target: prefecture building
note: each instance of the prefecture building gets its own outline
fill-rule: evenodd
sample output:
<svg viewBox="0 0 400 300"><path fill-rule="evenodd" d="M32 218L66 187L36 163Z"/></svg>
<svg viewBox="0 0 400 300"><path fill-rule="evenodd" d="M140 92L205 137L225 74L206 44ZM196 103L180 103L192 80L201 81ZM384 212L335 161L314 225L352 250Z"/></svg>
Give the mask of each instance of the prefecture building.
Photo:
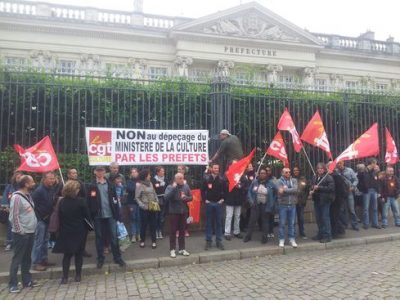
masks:
<svg viewBox="0 0 400 300"><path fill-rule="evenodd" d="M143 13L143 1L134 1L134 12L114 11L88 7L79 7L38 2L0 0L0 56L2 64L14 68L37 68L56 73L82 75L106 75L138 79L155 79L161 77L183 77L197 81L206 81L216 75L227 75L238 84L273 84L277 86L300 86L319 89L336 90L345 88L375 90L400 90L400 44L390 37L385 41L375 40L374 33L369 31L357 37L340 36L306 31L255 2L248 3L196 19L155 15Z"/></svg>

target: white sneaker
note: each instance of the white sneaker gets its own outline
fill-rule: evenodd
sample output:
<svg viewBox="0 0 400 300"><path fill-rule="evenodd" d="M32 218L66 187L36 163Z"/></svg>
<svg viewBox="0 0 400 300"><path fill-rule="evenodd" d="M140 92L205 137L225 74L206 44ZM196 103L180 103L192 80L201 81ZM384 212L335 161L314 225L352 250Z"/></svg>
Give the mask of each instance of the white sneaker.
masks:
<svg viewBox="0 0 400 300"><path fill-rule="evenodd" d="M188 251L184 250L179 250L179 254L185 256L189 256L190 254Z"/></svg>
<svg viewBox="0 0 400 300"><path fill-rule="evenodd" d="M171 250L170 253L170 257L172 258L176 258L176 254L175 250Z"/></svg>
<svg viewBox="0 0 400 300"><path fill-rule="evenodd" d="M285 240L279 240L279 247L284 247Z"/></svg>
<svg viewBox="0 0 400 300"><path fill-rule="evenodd" d="M271 233L267 235L269 238L274 238L274 233Z"/></svg>
<svg viewBox="0 0 400 300"><path fill-rule="evenodd" d="M289 242L293 248L297 248L298 246L295 240L293 239L292 238Z"/></svg>

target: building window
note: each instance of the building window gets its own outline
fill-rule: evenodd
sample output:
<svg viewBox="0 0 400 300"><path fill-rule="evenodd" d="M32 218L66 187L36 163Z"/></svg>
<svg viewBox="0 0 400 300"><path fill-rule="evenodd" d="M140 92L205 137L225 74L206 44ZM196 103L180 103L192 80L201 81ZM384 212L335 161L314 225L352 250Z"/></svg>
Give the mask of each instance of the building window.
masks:
<svg viewBox="0 0 400 300"><path fill-rule="evenodd" d="M199 82L203 82L210 78L210 70L206 69L193 68L189 68L189 78L194 81Z"/></svg>
<svg viewBox="0 0 400 300"><path fill-rule="evenodd" d="M249 84L252 80L252 75L246 72L235 72L233 76L233 78L236 84L243 85Z"/></svg>
<svg viewBox="0 0 400 300"><path fill-rule="evenodd" d="M327 84L327 80L325 79L315 79L315 85L317 90L326 91L328 89Z"/></svg>
<svg viewBox="0 0 400 300"><path fill-rule="evenodd" d="M63 74L71 74L69 75L75 74L75 68L76 62L72 60L59 60L57 69L58 73Z"/></svg>
<svg viewBox="0 0 400 300"><path fill-rule="evenodd" d="M149 79L157 79L162 78L167 76L167 71L169 70L165 67L149 67L149 71L148 73Z"/></svg>
<svg viewBox="0 0 400 300"><path fill-rule="evenodd" d="M11 67L16 68L20 68L26 66L26 59L22 57L5 57L5 65Z"/></svg>
<svg viewBox="0 0 400 300"><path fill-rule="evenodd" d="M376 89L380 91L384 91L388 89L388 84L381 83L377 83L376 85Z"/></svg>
<svg viewBox="0 0 400 300"><path fill-rule="evenodd" d="M294 75L288 74L284 74L279 76L279 84L283 85L284 86L289 87L297 83L297 81Z"/></svg>
<svg viewBox="0 0 400 300"><path fill-rule="evenodd" d="M345 87L348 89L357 89L359 86L359 82L357 81L346 81L345 83Z"/></svg>
<svg viewBox="0 0 400 300"><path fill-rule="evenodd" d="M126 72L127 70L127 66L123 64L119 64L107 63L106 66L106 70L107 74L113 77L119 77L123 76Z"/></svg>

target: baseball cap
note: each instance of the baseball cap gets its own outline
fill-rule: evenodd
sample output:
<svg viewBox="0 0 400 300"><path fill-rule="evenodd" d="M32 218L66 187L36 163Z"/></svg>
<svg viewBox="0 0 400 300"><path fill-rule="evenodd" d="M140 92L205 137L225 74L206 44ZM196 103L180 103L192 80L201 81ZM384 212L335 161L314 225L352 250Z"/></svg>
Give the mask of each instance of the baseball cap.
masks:
<svg viewBox="0 0 400 300"><path fill-rule="evenodd" d="M224 134L227 135L231 135L229 131L227 129L223 129L222 131L221 129L220 135Z"/></svg>

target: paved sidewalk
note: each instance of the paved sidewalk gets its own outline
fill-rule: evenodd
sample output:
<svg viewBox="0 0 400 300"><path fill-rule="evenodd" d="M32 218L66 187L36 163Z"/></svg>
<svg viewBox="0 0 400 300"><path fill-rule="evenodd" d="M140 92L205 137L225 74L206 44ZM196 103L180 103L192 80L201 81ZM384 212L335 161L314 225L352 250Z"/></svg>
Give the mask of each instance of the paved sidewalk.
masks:
<svg viewBox="0 0 400 300"><path fill-rule="evenodd" d="M169 257L169 241L168 237L158 241L158 245L157 249L152 250L148 241L145 249L141 249L137 243L131 245L123 255L124 260L128 263L126 270L136 270L140 269L192 264L205 263L212 261L216 261L238 259L260 256L284 254L284 251L278 247L277 228L275 226L275 238L271 240L265 245L260 244L260 233L256 232L250 242L245 243L240 239L235 238L230 241L224 241L225 251L218 250L214 247L208 251L204 251L204 235L200 232L195 233L190 237L186 239L187 249L191 254L188 258L180 257L173 259ZM295 249L285 246L285 252L294 251L308 251L324 249L376 242L382 240L395 240L400 239L400 228L392 226L385 229L372 229L366 230L362 229L358 232L351 230L347 230L344 238L336 240L325 245L314 241L298 239L299 248ZM119 271L124 271L114 264L111 253L106 256L106 262L104 266L101 270L97 270L95 266L96 261L95 254L94 237L92 232L88 241L88 251L92 253L93 257L84 260L84 274L101 274ZM61 265L62 255L58 255L50 253L49 259L57 264L54 268L50 268L45 272L32 272L37 279L48 279L59 278L61 273ZM12 256L12 252L5 252L1 249L0 256L0 282L7 282L8 278L8 270L10 262ZM316 228L315 224L306 224L306 232L310 238L316 233Z"/></svg>
<svg viewBox="0 0 400 300"><path fill-rule="evenodd" d="M59 285L59 280L40 280L41 286L33 289L25 289L18 295L9 295L6 283L0 285L0 299L21 299L25 300L36 299L54 300L63 299L109 300L144 299L325 299L399 299L400 291L399 285L400 279L400 240L335 249L327 251L292 251L287 255L280 255L196 265L192 265L105 274L84 276L81 283L70 282L66 285Z"/></svg>

